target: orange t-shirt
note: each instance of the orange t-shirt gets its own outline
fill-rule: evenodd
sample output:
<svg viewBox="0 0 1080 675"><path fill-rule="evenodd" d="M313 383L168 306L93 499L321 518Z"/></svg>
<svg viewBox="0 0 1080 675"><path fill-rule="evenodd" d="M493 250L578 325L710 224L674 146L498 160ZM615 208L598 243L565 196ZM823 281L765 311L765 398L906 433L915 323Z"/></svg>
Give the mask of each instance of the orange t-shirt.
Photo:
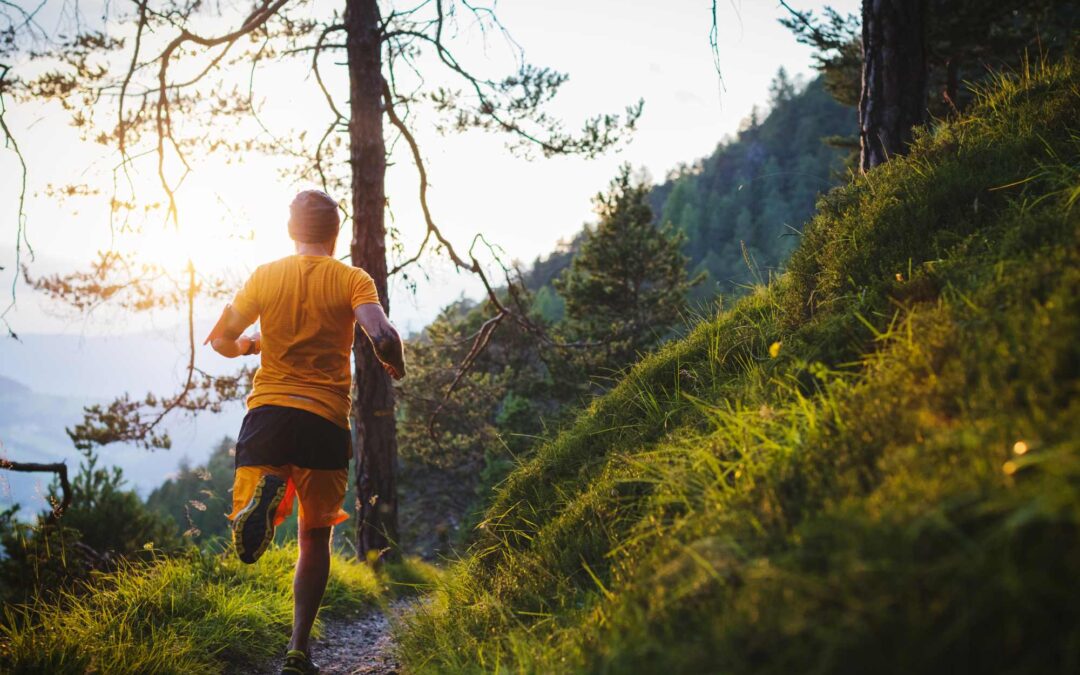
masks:
<svg viewBox="0 0 1080 675"><path fill-rule="evenodd" d="M302 409L319 415L347 429L351 404L351 372L350 357L354 336L354 308L363 304L380 303L373 279L364 271L327 256L293 255L258 267L233 300L232 308L247 321L261 320L262 351L261 364L254 378L253 388L247 400L248 410L265 405L278 405Z"/></svg>

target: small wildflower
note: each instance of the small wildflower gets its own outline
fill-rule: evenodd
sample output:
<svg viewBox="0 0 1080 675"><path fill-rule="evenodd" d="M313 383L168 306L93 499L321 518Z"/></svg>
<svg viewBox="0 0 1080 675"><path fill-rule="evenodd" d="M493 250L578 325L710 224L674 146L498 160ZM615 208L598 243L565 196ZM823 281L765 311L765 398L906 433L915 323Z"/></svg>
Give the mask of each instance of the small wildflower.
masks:
<svg viewBox="0 0 1080 675"><path fill-rule="evenodd" d="M149 541L143 544L143 550L148 551L152 551L154 548L154 543L153 541Z"/></svg>
<svg viewBox="0 0 1080 675"><path fill-rule="evenodd" d="M1028 444L1022 440L1018 440L1013 447L1013 453L1019 456L1028 453L1029 448Z"/></svg>
<svg viewBox="0 0 1080 675"><path fill-rule="evenodd" d="M780 352L782 344L779 340L770 345L769 350L769 354L771 358L777 358Z"/></svg>
<svg viewBox="0 0 1080 675"><path fill-rule="evenodd" d="M895 277L896 281L902 283L904 282L904 278L902 273L896 273Z"/></svg>
<svg viewBox="0 0 1080 675"><path fill-rule="evenodd" d="M1007 475L1012 475L1018 470L1018 465L1013 461L1009 460L1004 463L1002 467L1003 472Z"/></svg>

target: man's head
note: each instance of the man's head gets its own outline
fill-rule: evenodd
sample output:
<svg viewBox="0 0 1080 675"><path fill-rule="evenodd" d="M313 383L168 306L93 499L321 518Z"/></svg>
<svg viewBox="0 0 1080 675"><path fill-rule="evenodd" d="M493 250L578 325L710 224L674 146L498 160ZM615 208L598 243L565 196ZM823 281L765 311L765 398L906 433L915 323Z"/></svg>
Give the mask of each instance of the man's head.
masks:
<svg viewBox="0 0 1080 675"><path fill-rule="evenodd" d="M297 194L290 206L290 218L288 224L290 237L298 243L319 244L326 244L332 247L336 240L340 225L340 218L337 204L329 195L319 190L306 190Z"/></svg>

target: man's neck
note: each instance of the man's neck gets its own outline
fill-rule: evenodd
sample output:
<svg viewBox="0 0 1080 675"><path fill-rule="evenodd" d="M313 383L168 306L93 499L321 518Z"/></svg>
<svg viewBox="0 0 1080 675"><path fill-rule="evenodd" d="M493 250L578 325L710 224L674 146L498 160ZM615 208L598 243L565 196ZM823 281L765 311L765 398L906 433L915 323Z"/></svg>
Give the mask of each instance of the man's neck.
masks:
<svg viewBox="0 0 1080 675"><path fill-rule="evenodd" d="M333 252L333 245L325 243L310 243L295 241L296 253L301 255L316 256L332 256Z"/></svg>

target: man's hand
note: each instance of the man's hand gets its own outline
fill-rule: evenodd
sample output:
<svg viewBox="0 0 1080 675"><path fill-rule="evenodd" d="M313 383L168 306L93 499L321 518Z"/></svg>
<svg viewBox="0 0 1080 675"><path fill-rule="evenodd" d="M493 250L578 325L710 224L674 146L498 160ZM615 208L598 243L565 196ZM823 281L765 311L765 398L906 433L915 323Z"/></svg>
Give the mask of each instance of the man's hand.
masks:
<svg viewBox="0 0 1080 675"><path fill-rule="evenodd" d="M406 376L406 368L402 341L396 330L389 322L381 305L372 303L359 305L354 310L355 317L363 330L370 340L376 356L384 369L395 380L399 380Z"/></svg>
<svg viewBox="0 0 1080 675"><path fill-rule="evenodd" d="M261 353L261 333L257 331L248 336L242 336L237 339L237 343L242 355L257 355Z"/></svg>
<svg viewBox="0 0 1080 675"><path fill-rule="evenodd" d="M251 323L227 305L224 310L221 317L203 344L209 343L216 352L228 358L234 358L239 356L259 354L261 350L261 335L257 332L249 336L240 335Z"/></svg>
<svg viewBox="0 0 1080 675"><path fill-rule="evenodd" d="M221 338L215 338L211 343L212 348L220 354L228 358L234 358L240 356L256 355L261 353L261 336L258 332L248 336L241 336L235 339Z"/></svg>
<svg viewBox="0 0 1080 675"><path fill-rule="evenodd" d="M399 372L394 366L386 362L380 361L380 363L385 371L389 374L392 379L396 380L400 380L404 377L404 373Z"/></svg>

